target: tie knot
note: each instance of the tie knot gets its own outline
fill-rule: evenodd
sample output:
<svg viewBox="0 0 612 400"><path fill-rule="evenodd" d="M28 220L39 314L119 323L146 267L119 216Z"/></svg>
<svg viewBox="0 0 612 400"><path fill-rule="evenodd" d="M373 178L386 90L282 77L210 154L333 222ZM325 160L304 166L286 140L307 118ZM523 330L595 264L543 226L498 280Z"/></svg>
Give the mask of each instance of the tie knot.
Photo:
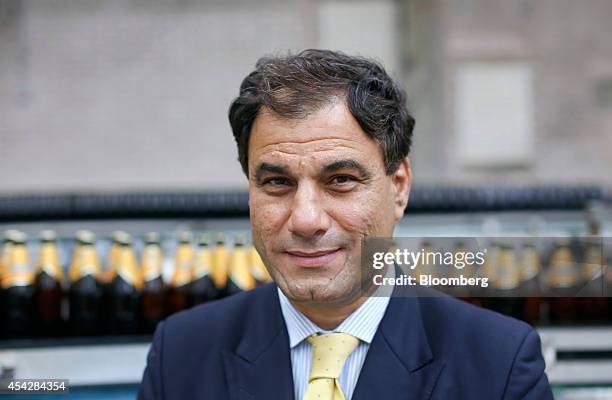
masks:
<svg viewBox="0 0 612 400"><path fill-rule="evenodd" d="M309 381L318 378L327 378L336 379L338 378L346 360L359 343L358 339L348 334L342 333L329 333L331 334L313 335L307 338L312 347L312 361Z"/></svg>

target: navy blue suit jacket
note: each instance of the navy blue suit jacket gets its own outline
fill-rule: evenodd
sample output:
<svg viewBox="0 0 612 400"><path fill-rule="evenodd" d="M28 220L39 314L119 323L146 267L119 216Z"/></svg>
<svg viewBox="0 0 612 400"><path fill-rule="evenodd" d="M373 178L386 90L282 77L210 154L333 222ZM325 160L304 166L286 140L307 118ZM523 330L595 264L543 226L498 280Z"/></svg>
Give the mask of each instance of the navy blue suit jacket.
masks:
<svg viewBox="0 0 612 400"><path fill-rule="evenodd" d="M436 399L553 399L546 376L537 333L527 324L446 296L436 297L392 297L370 346L353 395L353 400ZM175 314L158 325L148 357L138 397L142 400L227 400L293 400L294 394L288 335L280 307L276 286L269 284L253 290Z"/></svg>

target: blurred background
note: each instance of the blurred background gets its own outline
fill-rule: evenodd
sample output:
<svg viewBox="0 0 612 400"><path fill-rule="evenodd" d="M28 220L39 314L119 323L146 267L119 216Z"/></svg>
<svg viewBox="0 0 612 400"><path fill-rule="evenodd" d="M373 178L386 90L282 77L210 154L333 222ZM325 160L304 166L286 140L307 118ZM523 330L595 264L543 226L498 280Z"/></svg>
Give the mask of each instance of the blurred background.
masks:
<svg viewBox="0 0 612 400"><path fill-rule="evenodd" d="M11 317L26 323L41 289L37 267L45 243L56 243L62 323L69 324L76 314L67 301L71 287L79 280L70 271L78 245L94 245L100 272L95 278L103 312L116 271L159 268L164 295L196 277L181 279L178 266L187 259L192 270L202 249L224 244L233 252L236 242L251 254L246 183L237 161L237 152L227 118L228 106L258 57L323 47L377 59L405 86L416 125L411 156L416 181L405 219L398 226L397 235L428 236L511 236L594 237L599 239L601 279L612 286L612 273L606 274L612 219L611 197L612 173L612 2L605 0L283 0L0 0L0 231L5 232L3 270L4 337L0 341L0 377L70 378L76 388L70 398L134 398L152 327L83 333L66 328L51 336L34 329L38 316L10 334L7 327ZM537 318L530 320L541 332L550 377L559 398L612 399L612 302L586 318L577 304L574 313L557 318L544 301ZM12 295L10 246L24 242L33 278L19 284L19 295ZM145 266L145 248L152 243L164 252L159 266ZM130 249L122 262L111 261L110 250L115 245ZM127 282L142 309L143 285ZM577 264L586 252L573 246L571 256ZM199 302L185 298L174 310ZM550 254L538 254L545 270ZM239 284L244 290L257 282L248 279ZM159 234L157 241L147 240L147 231ZM179 251L181 243L190 245L192 253ZM19 316L9 310L30 310ZM572 246L563 240L555 246Z"/></svg>
<svg viewBox="0 0 612 400"><path fill-rule="evenodd" d="M261 55L285 53L313 47L336 49L379 59L405 85L417 122L412 156L416 182L523 183L612 183L609 171L612 167L612 46L609 19L612 14L612 4L606 0L571 1L567 0L345 1L305 0L284 1L108 0L4 0L0 1L0 192L38 192L244 188L246 183L235 160L236 151L227 119L227 110L243 78Z"/></svg>

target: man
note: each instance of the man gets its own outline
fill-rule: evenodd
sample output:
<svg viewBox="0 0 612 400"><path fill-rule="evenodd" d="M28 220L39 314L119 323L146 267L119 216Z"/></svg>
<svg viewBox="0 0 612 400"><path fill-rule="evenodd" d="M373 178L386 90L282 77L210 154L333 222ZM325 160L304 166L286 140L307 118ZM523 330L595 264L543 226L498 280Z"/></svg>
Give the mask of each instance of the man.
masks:
<svg viewBox="0 0 612 400"><path fill-rule="evenodd" d="M255 70L244 79L239 94L230 107L229 118L238 147L239 160L248 179L250 213L254 243L275 283L174 315L157 327L139 394L139 399L280 399L363 399L552 399L536 332L524 323L467 304L449 297L363 297L360 264L360 242L366 237L392 237L395 222L402 218L413 179L408 156L414 121L407 111L404 92L379 65L369 60L324 50L306 50L297 55L259 59Z"/></svg>

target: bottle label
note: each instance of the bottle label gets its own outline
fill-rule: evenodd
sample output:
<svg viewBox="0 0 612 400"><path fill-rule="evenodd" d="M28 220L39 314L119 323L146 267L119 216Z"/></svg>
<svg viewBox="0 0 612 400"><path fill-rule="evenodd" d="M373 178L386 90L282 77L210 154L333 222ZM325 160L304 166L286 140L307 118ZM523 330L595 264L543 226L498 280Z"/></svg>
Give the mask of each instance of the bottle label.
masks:
<svg viewBox="0 0 612 400"><path fill-rule="evenodd" d="M483 266L480 271L480 276L488 278L491 282L492 286L496 280L497 272L496 264L497 265L500 254L501 251L499 247L493 246L484 257L484 261Z"/></svg>
<svg viewBox="0 0 612 400"><path fill-rule="evenodd" d="M511 250L501 251L499 255L499 262L496 269L496 276L494 281L495 287L505 290L510 290L518 287L520 279L520 273L515 261L515 258Z"/></svg>
<svg viewBox="0 0 612 400"><path fill-rule="evenodd" d="M139 290L142 288L143 284L141 275L137 267L135 255L131 247L125 247L121 248L118 254L116 269L116 273L126 282Z"/></svg>
<svg viewBox="0 0 612 400"><path fill-rule="evenodd" d="M100 265L94 248L89 246L85 247L77 248L70 271L70 281L74 282L88 275L91 275L97 278L100 278Z"/></svg>
<svg viewBox="0 0 612 400"><path fill-rule="evenodd" d="M4 274L2 278L2 286L4 289L15 286L28 286L33 284L35 279L34 272L31 268L27 251L25 245L15 245L11 251L9 263L5 268Z"/></svg>
<svg viewBox="0 0 612 400"><path fill-rule="evenodd" d="M11 266L11 268L2 278L2 288L7 289L11 287L18 286L28 286L33 284L35 279L34 274L30 268L27 264L15 264Z"/></svg>
<svg viewBox="0 0 612 400"><path fill-rule="evenodd" d="M161 276L162 256L161 249L157 246L153 245L149 245L145 247L142 256L142 268L143 276L145 281L150 281L156 279Z"/></svg>
<svg viewBox="0 0 612 400"><path fill-rule="evenodd" d="M581 278L583 282L588 282L598 278L602 275L603 271L603 255L601 249L597 246L587 248L584 259L584 263L582 263L581 268Z"/></svg>
<svg viewBox="0 0 612 400"><path fill-rule="evenodd" d="M231 269L230 278L237 286L243 290L248 290L252 289L255 285L254 279L249 270L248 265L248 258L246 252L242 249L235 249L231 261Z"/></svg>
<svg viewBox="0 0 612 400"><path fill-rule="evenodd" d="M15 246L11 243L6 243L3 248L2 251L0 259L0 276L4 276L6 271L8 270L11 261L12 255L12 251L14 247Z"/></svg>
<svg viewBox="0 0 612 400"><path fill-rule="evenodd" d="M571 253L569 249L563 249L555 251L551 258L548 280L549 286L555 288L567 288L575 285L577 280L575 266Z"/></svg>
<svg viewBox="0 0 612 400"><path fill-rule="evenodd" d="M540 269L539 258L537 252L534 250L527 250L523 255L523 262L521 265L521 281L528 281L535 278L538 274Z"/></svg>
<svg viewBox="0 0 612 400"><path fill-rule="evenodd" d="M508 290L517 288L519 281L519 273L515 267L500 267L497 271L495 283L495 286L500 289Z"/></svg>
<svg viewBox="0 0 612 400"><path fill-rule="evenodd" d="M213 254L213 282L217 288L224 288L227 284L228 273L229 265L229 254L224 246L218 246L215 250Z"/></svg>
<svg viewBox="0 0 612 400"><path fill-rule="evenodd" d="M194 280L202 278L211 275L212 271L212 255L210 250L201 250L198 254L194 265L193 274L193 278Z"/></svg>
<svg viewBox="0 0 612 400"><path fill-rule="evenodd" d="M101 274L101 281L104 283L108 283L112 281L115 277L117 275L116 268L119 257L120 248L117 243L113 243L108 253L107 260L107 266Z"/></svg>
<svg viewBox="0 0 612 400"><path fill-rule="evenodd" d="M44 244L41 249L38 265L38 270L45 273L50 276L59 281L63 278L63 272L59 262L59 258L57 254L57 250L54 245L50 244Z"/></svg>
<svg viewBox="0 0 612 400"><path fill-rule="evenodd" d="M188 265L176 265L176 267L172 281L172 285L176 287L184 286L190 282L191 278L190 270Z"/></svg>
<svg viewBox="0 0 612 400"><path fill-rule="evenodd" d="M178 287L188 284L191 280L191 271L193 260L194 255L193 250L191 246L187 244L181 244L177 250L175 261L175 269L173 277L171 281L173 286Z"/></svg>

